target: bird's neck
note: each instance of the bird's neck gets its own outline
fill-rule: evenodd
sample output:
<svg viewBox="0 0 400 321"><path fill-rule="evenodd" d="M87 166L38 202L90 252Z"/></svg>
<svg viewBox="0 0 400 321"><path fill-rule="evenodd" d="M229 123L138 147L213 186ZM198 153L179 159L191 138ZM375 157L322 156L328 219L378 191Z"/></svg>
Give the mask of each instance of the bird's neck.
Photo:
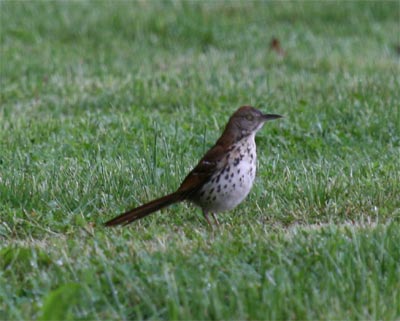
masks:
<svg viewBox="0 0 400 321"><path fill-rule="evenodd" d="M255 132L249 131L239 128L236 124L232 124L229 122L226 127L220 138L218 140L216 144L228 148L228 147L236 144L244 139L247 140L254 142Z"/></svg>

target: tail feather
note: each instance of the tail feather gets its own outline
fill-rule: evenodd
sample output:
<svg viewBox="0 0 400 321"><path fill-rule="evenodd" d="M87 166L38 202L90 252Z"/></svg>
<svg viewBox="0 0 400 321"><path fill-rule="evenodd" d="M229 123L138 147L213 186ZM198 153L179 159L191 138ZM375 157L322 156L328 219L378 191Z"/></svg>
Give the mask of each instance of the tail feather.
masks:
<svg viewBox="0 0 400 321"><path fill-rule="evenodd" d="M126 225L134 221L142 218L152 213L182 200L182 195L178 191L174 193L170 194L160 198L152 201L143 205L128 211L108 221L103 225L107 226Z"/></svg>

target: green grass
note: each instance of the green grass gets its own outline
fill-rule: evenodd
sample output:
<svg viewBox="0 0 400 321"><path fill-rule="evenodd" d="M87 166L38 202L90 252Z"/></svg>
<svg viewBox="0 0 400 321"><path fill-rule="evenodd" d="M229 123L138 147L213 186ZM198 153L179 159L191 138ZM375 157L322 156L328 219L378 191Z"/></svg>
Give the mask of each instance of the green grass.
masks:
<svg viewBox="0 0 400 321"><path fill-rule="evenodd" d="M400 1L336 2L25 2L0 1L0 319L347 319L400 319L400 58L395 49L400 43ZM257 138L259 168L256 183L248 199L232 212L219 214L221 229L210 231L199 210L185 204L176 205L125 228L105 229L101 224L124 210L174 190L208 147L217 139L230 114L242 104L252 104L265 111L285 115L284 119L268 123ZM278 37L287 54L283 59L268 49L271 38Z"/></svg>

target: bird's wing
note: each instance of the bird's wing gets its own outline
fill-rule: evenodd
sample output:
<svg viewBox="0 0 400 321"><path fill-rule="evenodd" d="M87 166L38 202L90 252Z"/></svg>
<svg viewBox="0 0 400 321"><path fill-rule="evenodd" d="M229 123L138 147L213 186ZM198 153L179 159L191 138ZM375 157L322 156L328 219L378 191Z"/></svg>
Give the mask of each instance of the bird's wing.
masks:
<svg viewBox="0 0 400 321"><path fill-rule="evenodd" d="M225 148L221 145L217 144L210 149L199 162L195 168L189 173L183 181L178 190L178 192L181 192L189 196L203 186L207 181L215 172L220 170L225 167L228 163L228 159L227 155L230 151Z"/></svg>

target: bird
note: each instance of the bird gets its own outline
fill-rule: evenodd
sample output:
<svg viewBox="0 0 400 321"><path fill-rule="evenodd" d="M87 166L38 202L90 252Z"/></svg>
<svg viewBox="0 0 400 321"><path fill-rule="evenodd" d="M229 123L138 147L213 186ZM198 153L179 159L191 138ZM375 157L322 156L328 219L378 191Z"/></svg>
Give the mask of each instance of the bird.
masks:
<svg viewBox="0 0 400 321"><path fill-rule="evenodd" d="M108 227L119 225L126 225L147 216L152 213L175 203L187 201L201 208L204 217L209 225L213 227L209 218L210 213L218 227L219 223L216 214L233 209L243 201L251 190L256 174L256 150L255 135L267 121L283 117L277 114L266 114L251 106L242 106L232 114L222 134L215 144L205 154L198 163L182 182L178 189L174 192L127 211L103 224Z"/></svg>

